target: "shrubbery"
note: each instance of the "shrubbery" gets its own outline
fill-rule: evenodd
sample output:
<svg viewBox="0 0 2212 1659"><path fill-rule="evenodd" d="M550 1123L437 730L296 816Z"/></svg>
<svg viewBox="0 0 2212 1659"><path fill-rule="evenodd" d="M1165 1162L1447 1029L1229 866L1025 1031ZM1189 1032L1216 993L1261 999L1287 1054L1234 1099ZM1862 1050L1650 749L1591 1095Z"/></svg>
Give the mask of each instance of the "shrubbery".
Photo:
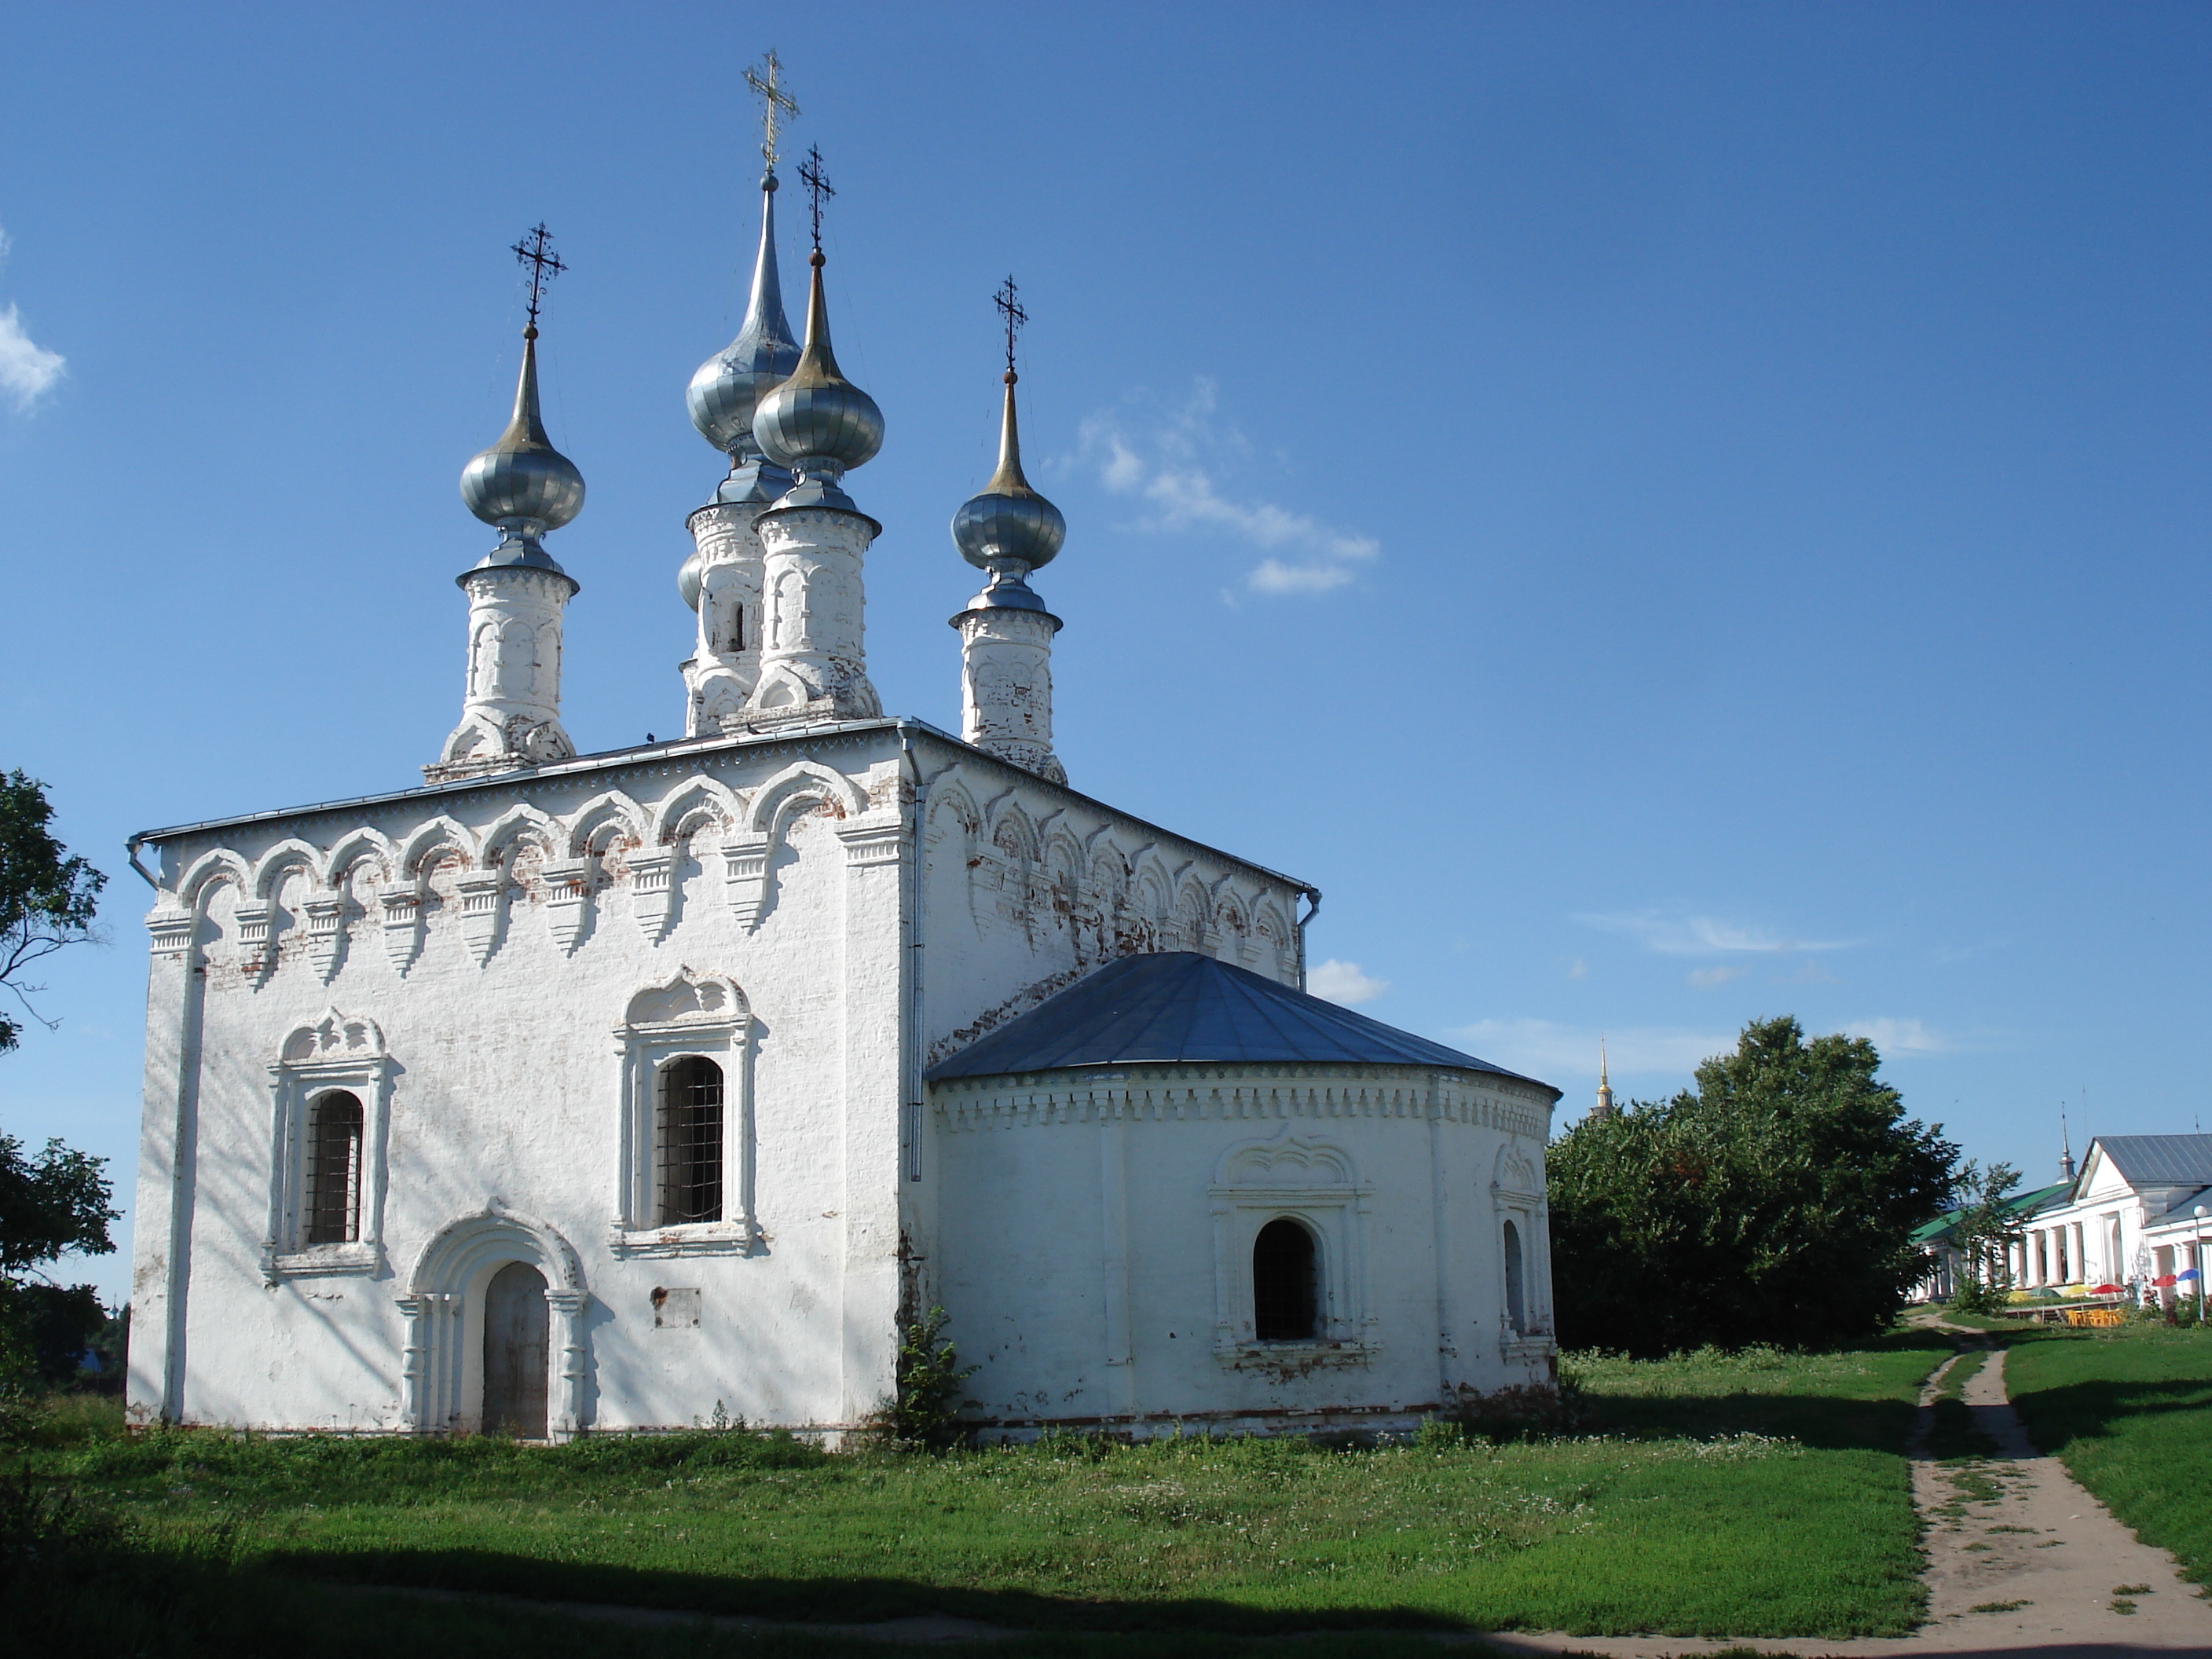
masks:
<svg viewBox="0 0 2212 1659"><path fill-rule="evenodd" d="M1957 1150L1939 1130L1905 1118L1899 1093L1877 1079L1878 1054L1869 1041L1837 1035L1807 1040L1793 1018L1748 1024L1735 1053L1709 1060L1696 1073L1696 1087L1662 1103L1638 1103L1610 1119L1583 1118L1549 1150L1550 1227L1560 1343L1644 1355L1759 1342L1814 1348L1872 1336L1888 1326L1926 1265L1911 1235L1941 1211L1952 1189Z"/></svg>

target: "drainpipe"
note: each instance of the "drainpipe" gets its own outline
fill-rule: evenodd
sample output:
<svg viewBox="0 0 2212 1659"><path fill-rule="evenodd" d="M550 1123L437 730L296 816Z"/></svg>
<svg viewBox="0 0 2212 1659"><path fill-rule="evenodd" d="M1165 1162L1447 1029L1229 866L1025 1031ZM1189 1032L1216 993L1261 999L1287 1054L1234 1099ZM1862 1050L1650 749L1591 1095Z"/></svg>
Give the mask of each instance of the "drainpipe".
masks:
<svg viewBox="0 0 2212 1659"><path fill-rule="evenodd" d="M138 850L143 845L146 838L143 833L131 836L126 843L126 854L131 867L157 891L161 891L161 884L155 875L139 861Z"/></svg>
<svg viewBox="0 0 2212 1659"><path fill-rule="evenodd" d="M1304 915L1297 919L1295 925L1297 945L1297 988L1302 993L1306 990L1307 953L1306 949L1306 927L1318 914L1322 896L1319 888L1309 886L1299 890L1310 905Z"/></svg>

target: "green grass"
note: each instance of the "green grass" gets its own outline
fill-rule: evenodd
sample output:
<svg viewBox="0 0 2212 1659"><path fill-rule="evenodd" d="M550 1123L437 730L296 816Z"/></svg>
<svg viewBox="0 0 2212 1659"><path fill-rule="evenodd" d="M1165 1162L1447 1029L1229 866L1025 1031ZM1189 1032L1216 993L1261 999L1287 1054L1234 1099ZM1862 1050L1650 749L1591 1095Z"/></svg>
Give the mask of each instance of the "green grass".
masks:
<svg viewBox="0 0 2212 1659"><path fill-rule="evenodd" d="M2171 1551L2191 1581L2212 1584L2212 1329L2137 1324L2099 1330L2042 1328L2018 1334L2008 1343L2007 1380L2012 1398L2035 1445L2061 1458L2069 1472L2146 1541Z"/></svg>
<svg viewBox="0 0 2212 1659"><path fill-rule="evenodd" d="M1179 1440L1128 1448L1076 1442L935 1458L878 1454L829 1456L793 1441L743 1434L590 1439L565 1448L306 1437L270 1442L200 1432L87 1440L40 1454L42 1471L102 1496L154 1537L181 1537L231 1521L237 1571L304 1579L505 1592L520 1596L844 1622L933 1611L1046 1632L1175 1632L1229 1639L1295 1630L1562 1628L1583 1633L1840 1637L1905 1633L1924 1607L1904 1446L1917 1386L1949 1345L1915 1333L1863 1351L1806 1358L1758 1351L1656 1362L1579 1361L1595 1422L1582 1437L1496 1445L1431 1432L1417 1443L1335 1450L1306 1442Z"/></svg>

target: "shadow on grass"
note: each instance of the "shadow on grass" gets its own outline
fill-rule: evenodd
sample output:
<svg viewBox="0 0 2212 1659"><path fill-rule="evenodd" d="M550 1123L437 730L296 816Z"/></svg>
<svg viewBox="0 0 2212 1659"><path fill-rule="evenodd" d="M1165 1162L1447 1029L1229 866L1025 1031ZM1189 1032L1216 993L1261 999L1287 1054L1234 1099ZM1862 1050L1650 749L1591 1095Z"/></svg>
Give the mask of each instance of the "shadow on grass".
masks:
<svg viewBox="0 0 2212 1659"><path fill-rule="evenodd" d="M2212 1377L2198 1380L2094 1380L2058 1385L2023 1395L2015 1401L2015 1408L2040 1450L2058 1455L2076 1442L2105 1439L2126 1421L2190 1413L2212 1417Z"/></svg>
<svg viewBox="0 0 2212 1659"><path fill-rule="evenodd" d="M1177 1631L1256 1638L1299 1631L1462 1632L1471 1626L1422 1609L1401 1607L1264 1608L1204 1596L1129 1600L940 1585L890 1575L775 1577L548 1561L530 1555L474 1549L269 1553L258 1563L264 1571L322 1583L497 1594L538 1601L551 1600L809 1623L866 1624L937 1614L1017 1630L1123 1632Z"/></svg>

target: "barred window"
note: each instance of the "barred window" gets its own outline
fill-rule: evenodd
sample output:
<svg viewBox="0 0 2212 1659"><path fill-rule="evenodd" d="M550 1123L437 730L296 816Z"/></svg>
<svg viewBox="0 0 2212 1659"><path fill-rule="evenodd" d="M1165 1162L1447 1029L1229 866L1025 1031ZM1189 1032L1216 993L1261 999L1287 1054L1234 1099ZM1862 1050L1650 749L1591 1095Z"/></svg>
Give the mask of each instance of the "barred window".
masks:
<svg viewBox="0 0 2212 1659"><path fill-rule="evenodd" d="M1253 1262L1255 1334L1259 1340L1312 1340L1319 1336L1316 1244L1312 1233L1297 1221L1280 1217L1262 1226L1254 1244Z"/></svg>
<svg viewBox="0 0 2212 1659"><path fill-rule="evenodd" d="M350 1092L333 1091L317 1097L310 1105L305 1185L306 1212L303 1243L307 1245L356 1243L359 1240L364 1116L361 1101Z"/></svg>
<svg viewBox="0 0 2212 1659"><path fill-rule="evenodd" d="M686 1056L663 1069L655 1136L660 1225L718 1221L722 1218L724 1081L720 1066L702 1056Z"/></svg>

